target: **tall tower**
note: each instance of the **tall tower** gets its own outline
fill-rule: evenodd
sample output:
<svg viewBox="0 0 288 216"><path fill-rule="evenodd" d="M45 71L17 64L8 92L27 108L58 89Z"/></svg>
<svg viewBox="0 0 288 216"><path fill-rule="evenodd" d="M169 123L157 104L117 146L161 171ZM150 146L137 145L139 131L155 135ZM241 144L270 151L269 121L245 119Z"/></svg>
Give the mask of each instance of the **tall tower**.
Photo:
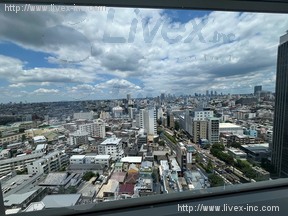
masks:
<svg viewBox="0 0 288 216"><path fill-rule="evenodd" d="M271 150L272 150L271 161L275 169L277 176L282 177L288 177L288 31L286 34L280 37L280 43L278 47L277 68L276 81L275 104L274 119L273 136L273 140L270 146Z"/></svg>

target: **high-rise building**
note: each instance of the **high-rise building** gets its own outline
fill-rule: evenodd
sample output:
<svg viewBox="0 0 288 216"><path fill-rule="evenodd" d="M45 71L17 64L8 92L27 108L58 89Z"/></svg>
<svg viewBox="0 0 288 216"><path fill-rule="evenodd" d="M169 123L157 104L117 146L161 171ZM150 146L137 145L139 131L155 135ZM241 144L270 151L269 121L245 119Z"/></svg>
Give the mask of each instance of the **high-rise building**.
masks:
<svg viewBox="0 0 288 216"><path fill-rule="evenodd" d="M211 145L212 143L212 145L219 142L219 126L220 120L219 118L211 117L213 118L208 118L208 139Z"/></svg>
<svg viewBox="0 0 288 216"><path fill-rule="evenodd" d="M288 177L288 132L287 128L288 122L288 68L288 31L286 34L280 37L280 43L278 47L277 69L276 78L276 84L274 118L273 137L273 141L270 146L272 151L271 158L272 165L274 166L276 172L279 177Z"/></svg>
<svg viewBox="0 0 288 216"><path fill-rule="evenodd" d="M208 121L202 121L194 120L193 123L193 142L195 143L199 143L199 140L202 139L207 139L207 128L208 130L207 125L208 127L207 122Z"/></svg>
<svg viewBox="0 0 288 216"><path fill-rule="evenodd" d="M149 135L156 135L157 133L157 124L156 115L156 111L155 107L151 107L149 108L141 109L139 114L139 118L140 128L144 129L145 133L146 133Z"/></svg>
<svg viewBox="0 0 288 216"><path fill-rule="evenodd" d="M161 102L163 102L165 99L165 94L163 93L161 93L160 100L161 98Z"/></svg>
<svg viewBox="0 0 288 216"><path fill-rule="evenodd" d="M255 86L254 89L254 95L255 95L259 94L262 90L262 86Z"/></svg>
<svg viewBox="0 0 288 216"><path fill-rule="evenodd" d="M131 100L131 94L127 94L127 101Z"/></svg>

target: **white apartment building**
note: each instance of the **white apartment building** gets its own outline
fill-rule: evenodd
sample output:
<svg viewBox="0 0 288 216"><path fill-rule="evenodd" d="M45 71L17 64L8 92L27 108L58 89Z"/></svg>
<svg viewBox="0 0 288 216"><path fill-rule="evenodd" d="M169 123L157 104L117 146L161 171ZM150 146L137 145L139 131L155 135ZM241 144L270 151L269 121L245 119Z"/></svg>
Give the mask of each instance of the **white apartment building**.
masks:
<svg viewBox="0 0 288 216"><path fill-rule="evenodd" d="M122 139L120 138L116 138L116 136L114 135L110 138L108 138L104 141L98 146L98 151L100 155L111 155L111 159L114 160L121 159L124 155L124 153L122 145Z"/></svg>
<svg viewBox="0 0 288 216"><path fill-rule="evenodd" d="M85 164L85 155L72 155L70 158L70 164Z"/></svg>
<svg viewBox="0 0 288 216"><path fill-rule="evenodd" d="M147 108L145 109L141 109L140 112L139 119L140 124L140 128L144 129L145 132L149 135L157 135L157 128L156 113L156 109L154 108Z"/></svg>
<svg viewBox="0 0 288 216"><path fill-rule="evenodd" d="M88 140L88 132L82 132L78 130L78 131L69 134L69 141L70 145L84 145L89 143Z"/></svg>
<svg viewBox="0 0 288 216"><path fill-rule="evenodd" d="M74 113L73 118L74 119L81 119L92 120L94 116L94 112L92 111L90 112L84 112Z"/></svg>
<svg viewBox="0 0 288 216"><path fill-rule="evenodd" d="M26 168L27 165L36 160L40 158L45 154L43 153L36 153L34 154L30 154L17 157L8 159L0 160L0 176L13 170L17 170L22 171Z"/></svg>
<svg viewBox="0 0 288 216"><path fill-rule="evenodd" d="M128 110L128 115L130 119L135 119L136 116L135 116L137 109L132 107L129 107Z"/></svg>
<svg viewBox="0 0 288 216"><path fill-rule="evenodd" d="M81 125L79 125L79 129L81 133L83 132L87 132L89 136L93 137L97 137L104 138L106 136L105 127L105 122L103 120L99 119L98 118L95 122Z"/></svg>
<svg viewBox="0 0 288 216"><path fill-rule="evenodd" d="M70 157L70 164L100 164L108 167L110 165L111 157L110 155L100 155L89 154L85 155L74 155Z"/></svg>
<svg viewBox="0 0 288 216"><path fill-rule="evenodd" d="M28 172L29 174L36 173L43 173L48 174L46 173L58 171L63 167L68 165L68 157L64 152L58 151L54 151L33 162L32 162L28 165L27 166Z"/></svg>
<svg viewBox="0 0 288 216"><path fill-rule="evenodd" d="M208 119L206 118L210 118L214 117L214 112L210 110L202 110L200 111L195 111L194 114L194 121L204 121Z"/></svg>
<svg viewBox="0 0 288 216"><path fill-rule="evenodd" d="M123 108L119 106L115 106L117 107L112 108L112 111L114 118L121 118L123 114Z"/></svg>

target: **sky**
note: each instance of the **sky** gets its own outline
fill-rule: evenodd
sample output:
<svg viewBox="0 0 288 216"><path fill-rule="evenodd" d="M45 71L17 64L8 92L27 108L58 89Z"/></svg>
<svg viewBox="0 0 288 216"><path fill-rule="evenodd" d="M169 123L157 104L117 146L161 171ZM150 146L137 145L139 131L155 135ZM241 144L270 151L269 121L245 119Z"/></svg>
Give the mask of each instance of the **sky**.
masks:
<svg viewBox="0 0 288 216"><path fill-rule="evenodd" d="M67 8L60 12L56 7L47 6L42 12L31 11L10 11L1 3L0 10L0 103L17 102L41 102L48 101L108 99L124 98L129 93L132 97L147 96L157 96L162 93L179 95L184 94L205 93L207 90L233 94L252 93L255 85L262 85L264 90L275 92L277 49L280 36L284 35L288 27L288 15L280 14L251 13L208 11L114 8L80 7L76 10ZM24 10L25 5L19 5L20 10Z"/></svg>

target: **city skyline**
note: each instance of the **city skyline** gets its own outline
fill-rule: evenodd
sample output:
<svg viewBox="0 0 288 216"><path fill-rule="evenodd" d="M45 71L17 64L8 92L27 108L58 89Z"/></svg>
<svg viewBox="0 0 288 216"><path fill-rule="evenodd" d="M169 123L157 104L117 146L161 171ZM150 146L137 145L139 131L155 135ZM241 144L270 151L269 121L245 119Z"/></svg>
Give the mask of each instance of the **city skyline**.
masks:
<svg viewBox="0 0 288 216"><path fill-rule="evenodd" d="M284 14L241 13L233 12L162 10L148 9L116 9L108 8L104 11L84 11L59 13L51 12L4 12L2 3L0 18L2 25L0 40L0 62L2 66L0 70L0 88L1 92L0 103L17 102L39 102L116 99L125 98L127 93L131 93L131 97L148 96L156 97L162 93L168 94L187 95L197 93L205 94L207 89L228 94L252 93L254 85L262 85L266 91L275 91L277 49L279 38L286 30L287 22ZM125 42L113 42L113 37L124 38ZM108 18L113 13L113 19Z"/></svg>

